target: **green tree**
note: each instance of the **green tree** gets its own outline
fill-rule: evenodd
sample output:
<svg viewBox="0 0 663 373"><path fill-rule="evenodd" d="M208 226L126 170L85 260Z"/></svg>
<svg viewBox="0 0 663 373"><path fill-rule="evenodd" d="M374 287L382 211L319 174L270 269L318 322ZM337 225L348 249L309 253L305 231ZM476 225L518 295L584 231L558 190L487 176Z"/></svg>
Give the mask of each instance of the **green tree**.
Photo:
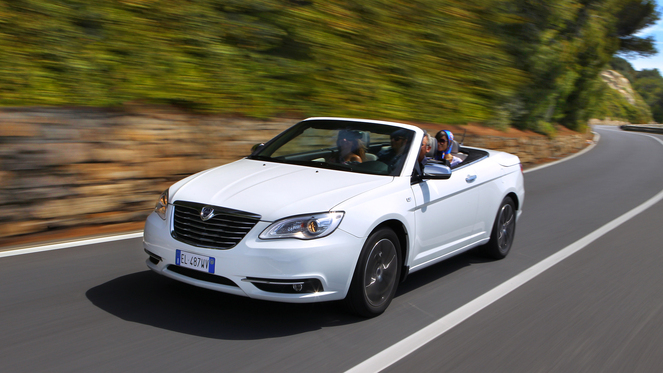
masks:
<svg viewBox="0 0 663 373"><path fill-rule="evenodd" d="M645 69L636 73L636 81L634 85L636 90L640 93L645 101L651 108L652 114L655 121L659 123L663 123L663 78L658 69L650 69L652 70Z"/></svg>
<svg viewBox="0 0 663 373"><path fill-rule="evenodd" d="M617 39L608 37L614 25L614 18L607 5L608 0L565 0L561 1L505 0L502 5L505 12L513 17L514 22L504 24L502 31L508 46L508 50L515 58L517 65L529 77L513 98L513 112L514 124L520 128L529 128L542 132L547 132L552 129L551 122L558 122L572 129L583 130L601 93L602 82L597 76L618 48Z"/></svg>
<svg viewBox="0 0 663 373"><path fill-rule="evenodd" d="M545 133L552 129L551 122L556 122L572 129L581 130L585 127L587 120L603 110L601 100L606 91L599 75L617 52L647 54L655 53L648 41L635 35L658 19L658 13L653 0L573 0L565 1L503 0L502 9L513 17L514 22L502 24L501 32L508 45L507 49L515 58L517 66L526 74L527 80L512 99L511 114L515 125L520 128L529 128Z"/></svg>
<svg viewBox="0 0 663 373"><path fill-rule="evenodd" d="M616 13L616 33L619 39L619 52L628 55L637 55L645 57L656 54L655 41L652 36L643 37L637 36L638 32L646 28L655 24L660 18L660 14L657 10L655 0L619 0L615 6L618 9Z"/></svg>
<svg viewBox="0 0 663 373"><path fill-rule="evenodd" d="M628 61L623 58L619 57L614 57L609 64L610 69L614 70L618 72L628 79L633 86L636 80L636 71L633 67Z"/></svg>

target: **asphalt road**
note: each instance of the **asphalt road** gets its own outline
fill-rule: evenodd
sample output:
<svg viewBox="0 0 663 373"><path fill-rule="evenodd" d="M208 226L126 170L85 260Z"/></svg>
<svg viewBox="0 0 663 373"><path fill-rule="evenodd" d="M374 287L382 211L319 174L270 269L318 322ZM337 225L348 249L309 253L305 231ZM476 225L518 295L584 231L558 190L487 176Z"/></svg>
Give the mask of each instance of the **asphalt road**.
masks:
<svg viewBox="0 0 663 373"><path fill-rule="evenodd" d="M347 314L339 303L296 305L264 302L208 291L172 281L147 271L141 240L136 239L0 258L0 372L115 372L119 371L340 372L354 367L602 227L663 191L663 143L663 136L625 132L609 127L598 127L602 139L594 149L571 160L525 174L526 198L511 254L503 261L488 261L472 251L411 275L399 288L396 298L384 315L367 321ZM547 270L387 368L387 371L448 372L613 372L662 372L663 364L663 202L658 202Z"/></svg>

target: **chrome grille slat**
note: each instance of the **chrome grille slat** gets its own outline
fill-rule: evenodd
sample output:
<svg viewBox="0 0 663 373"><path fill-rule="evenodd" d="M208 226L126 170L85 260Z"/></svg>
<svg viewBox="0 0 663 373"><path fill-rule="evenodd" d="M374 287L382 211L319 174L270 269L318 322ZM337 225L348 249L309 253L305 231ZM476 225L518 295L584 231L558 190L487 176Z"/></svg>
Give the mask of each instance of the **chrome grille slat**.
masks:
<svg viewBox="0 0 663 373"><path fill-rule="evenodd" d="M198 231L182 228L178 228L178 234L184 235L184 232L189 232L188 235L192 237L200 236L202 240L205 237L219 238L222 235L213 232L211 233L204 231ZM244 235L249 232L245 232L242 236L242 234L233 236L229 235L222 236L225 238L232 240L238 241L242 239Z"/></svg>
<svg viewBox="0 0 663 373"><path fill-rule="evenodd" d="M249 225L256 224L252 221L255 219L251 219L243 218L250 221L243 222L237 219L242 219L242 217L237 217L233 216L233 220L223 217L223 215L216 215L215 223L221 222L225 222L233 224L240 224ZM191 211L183 211L179 210L175 212L183 218L200 219L200 215L199 212Z"/></svg>
<svg viewBox="0 0 663 373"><path fill-rule="evenodd" d="M185 237L193 240L194 239L199 242L206 242L217 245L235 245L235 242L232 241L222 242L212 239L205 238L193 235L181 234L180 232L179 236L181 237Z"/></svg>
<svg viewBox="0 0 663 373"><path fill-rule="evenodd" d="M228 230L209 229L194 227L186 226L186 224L177 224L176 229L181 230L195 234L200 234L210 236L216 236L225 234L227 235L231 235L234 233L235 235L242 236L250 232L246 231L236 232L238 231L230 232L226 231Z"/></svg>
<svg viewBox="0 0 663 373"><path fill-rule="evenodd" d="M193 223L198 223L206 225L210 225L222 227L235 228L245 228L250 229L256 223L252 222L245 222L229 221L221 219L215 220L214 218L204 222L201 220L199 214L195 215L190 214L185 216L177 212L175 215L183 221L189 221ZM226 221L228 223L222 223Z"/></svg>
<svg viewBox="0 0 663 373"><path fill-rule="evenodd" d="M198 218L199 222L192 219L184 219L180 217L177 221L178 224L186 225L192 227L201 229L202 228L212 230L220 231L220 232L232 230L243 231L249 231L253 226L245 226L237 227L228 225L210 224L205 224L208 222L203 222Z"/></svg>
<svg viewBox="0 0 663 373"><path fill-rule="evenodd" d="M214 206L197 203L178 201L174 203L173 226L172 237L180 241L194 246L217 249L230 249L238 244L260 219L260 215ZM215 214L212 218L206 221L202 221L200 214L201 209L206 206L214 208Z"/></svg>

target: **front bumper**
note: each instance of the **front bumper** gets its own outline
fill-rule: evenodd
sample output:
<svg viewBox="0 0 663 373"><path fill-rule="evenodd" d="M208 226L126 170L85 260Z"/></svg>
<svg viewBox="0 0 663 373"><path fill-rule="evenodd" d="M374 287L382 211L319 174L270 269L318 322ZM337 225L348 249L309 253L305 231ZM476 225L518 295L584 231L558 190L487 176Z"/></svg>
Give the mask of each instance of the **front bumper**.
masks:
<svg viewBox="0 0 663 373"><path fill-rule="evenodd" d="M192 246L174 239L171 235L172 206L168 206L166 222L153 212L147 219L144 232L144 247L150 256L146 262L147 266L154 271L170 278L193 285L222 292L259 299L284 302L304 303L345 299L364 240L339 229L327 237L310 240L287 239L263 240L257 237L270 223L260 221L235 247L226 250L210 249ZM191 269L175 266L176 250L214 258L215 262L214 274L208 274Z"/></svg>

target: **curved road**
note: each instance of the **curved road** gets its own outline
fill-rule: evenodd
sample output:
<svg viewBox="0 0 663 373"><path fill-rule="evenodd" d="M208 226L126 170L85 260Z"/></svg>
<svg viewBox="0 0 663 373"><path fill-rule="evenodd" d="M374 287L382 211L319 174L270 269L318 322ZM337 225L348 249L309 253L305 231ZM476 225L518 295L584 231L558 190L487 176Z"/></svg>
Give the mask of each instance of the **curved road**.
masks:
<svg viewBox="0 0 663 373"><path fill-rule="evenodd" d="M504 261L487 261L472 251L411 275L401 286L386 314L368 321L347 314L338 303L303 305L270 303L222 294L178 283L147 271L141 238L0 258L0 372L92 372L145 371L309 372L372 371L378 366L389 371L428 371L435 372L484 371L663 372L663 201L663 136L621 131L611 127L596 127L601 142L591 150L573 159L525 174L526 199L512 251ZM574 247L578 251L491 300L472 315L462 313L470 305L526 274L553 254L565 252ZM456 313L466 319L409 352L402 344L404 339ZM631 216L623 215L641 205Z"/></svg>

